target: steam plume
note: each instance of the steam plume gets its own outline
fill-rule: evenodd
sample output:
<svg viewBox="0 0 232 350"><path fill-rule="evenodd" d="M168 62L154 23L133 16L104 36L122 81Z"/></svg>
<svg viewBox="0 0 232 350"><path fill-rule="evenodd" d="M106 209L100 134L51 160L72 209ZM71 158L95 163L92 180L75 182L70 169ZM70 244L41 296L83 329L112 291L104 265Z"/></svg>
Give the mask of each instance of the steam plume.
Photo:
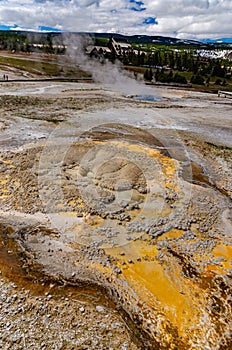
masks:
<svg viewBox="0 0 232 350"><path fill-rule="evenodd" d="M91 74L94 81L107 85L109 89L123 94L138 95L136 94L150 95L154 95L154 90L146 86L142 81L138 81L131 77L129 74L122 70L121 64L119 61L114 64L107 60L103 63L97 60L91 59L86 55L84 49L88 45L93 45L91 38L80 35L80 36L69 34L65 34L64 39L65 46L67 47L67 54L70 60L75 64L79 66L82 70L87 71Z"/></svg>

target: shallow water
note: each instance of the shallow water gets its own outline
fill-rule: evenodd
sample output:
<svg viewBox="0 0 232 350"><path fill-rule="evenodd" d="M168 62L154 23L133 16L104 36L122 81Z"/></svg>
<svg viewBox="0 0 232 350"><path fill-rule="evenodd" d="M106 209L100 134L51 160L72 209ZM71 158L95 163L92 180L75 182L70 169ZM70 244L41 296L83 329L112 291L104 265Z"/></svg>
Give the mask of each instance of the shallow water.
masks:
<svg viewBox="0 0 232 350"><path fill-rule="evenodd" d="M106 101L104 106L94 105L94 109L82 111L77 110L64 122L52 127L43 121L30 121L17 117L4 133L9 147L18 136L18 145L37 142L40 137L52 135L49 141L57 147L46 150L40 166L40 171L45 170L47 165L45 161L50 162L50 170L57 169L52 180L57 184L57 177L62 175L64 181L59 184L60 190L67 189L67 197L63 196L69 207L58 206L61 196L57 196L58 192L50 193L51 178L44 178L49 181L49 190L44 198L52 202L59 211L57 217L50 215L50 219L57 220L55 227L63 234L60 238L72 244L73 238L78 242L78 232L72 232L72 227L76 221L82 235L85 228L91 243L100 243L98 239L105 235L108 243L107 248L113 248L108 252L115 261L115 266L122 270L109 287L114 291L115 285L120 278L136 292L139 298L153 310L153 304L157 306L159 302L165 309L166 315L179 330L180 334L187 335L191 313L195 312L196 318L192 321L192 329L198 327L200 318L198 314L199 298L191 293L195 290L204 296L204 292L199 289L193 275L183 276L181 268L192 271L194 264L191 258L186 252L185 245L190 248L199 240L199 247L213 248L205 230L204 235L198 232L195 224L191 226L191 211L189 217L190 224L182 223L185 227L193 229L194 235L187 234L187 240L178 241L180 232L171 231L162 222L158 225L163 230L157 233L148 230L153 223L154 217L177 223L178 229L185 214L183 209L185 204L190 202L192 183L203 186L195 188L200 200L196 199L195 215L203 222L210 221L207 215L214 216L214 210L209 208L208 197L218 205L211 188L210 178L203 167L197 164L200 158L195 162L191 161L179 130L188 131L207 139L227 142L231 129L228 115L229 105L223 110L214 105L217 97L211 96L199 102L200 97L190 95L159 102L154 95L147 95L149 104L140 99L134 101L123 98L118 94L114 94L115 100ZM53 293L58 296L72 294L77 298L98 300L105 295L101 290L90 285L83 285L74 288L54 283L37 273L33 266L28 270L22 266L13 242L3 237L3 241L8 244L0 246L0 260L4 276L15 281L19 286L29 289L36 293ZM152 191L139 193L134 191L130 201L138 206L134 209L119 202L122 210L131 215L131 223L123 222L113 207L108 210L111 215L107 218L98 216L106 202L100 201L94 202L95 196L105 198L104 193L95 191L95 186L105 185L109 187L111 178L129 180L137 168L141 169ZM131 172L112 171L112 159L117 157L126 160L125 167L134 162L137 167L131 167ZM214 257L225 258L222 270L229 267L228 257L232 250L222 245L212 251ZM79 202L75 189L77 178L80 189L80 197L89 197L86 206L94 210L94 214L82 215L83 202ZM158 243L162 243L163 251L169 254L165 264L157 258L158 254ZM78 173L78 163L88 168L88 176ZM150 233L148 247L143 240L142 233L145 228ZM119 238L120 251L116 249L116 242L109 242L109 238L115 239L112 233L116 233ZM95 181L99 174L103 175L103 169L108 169L110 176ZM186 163L182 176L188 183L180 178L179 165ZM108 268L99 264L100 273L107 275ZM122 188L118 194L125 195L124 202L127 198L127 188ZM57 93L62 93L60 86L52 87L50 92L57 88ZM80 142L87 145L85 151L81 152ZM81 210L82 220L77 215L78 204ZM36 90L43 94L43 84ZM54 155L51 151L57 150L57 162ZM92 141L94 145L93 149L87 147ZM205 211L205 205L207 213L204 217L200 211ZM227 127L222 127L222 116ZM99 229L104 220L106 227ZM194 257L197 261L197 253L193 249ZM90 260L89 265L94 267L94 261ZM188 141L187 131L183 137ZM144 206L141 201L147 196ZM201 339L205 340L206 329ZM125 249L123 259L120 252ZM46 146L49 142L39 141ZM132 248L138 243L137 251ZM40 174L40 181L46 172ZM44 265L48 267L45 255ZM194 333L204 331L203 327ZM31 125L30 132L27 128L27 124ZM202 302L202 312L206 311ZM74 186L68 191L70 183ZM2 197L7 196L4 189ZM130 238L137 238L134 243ZM139 98L145 95L134 95ZM202 237L206 240L203 246ZM189 243L188 239L196 239ZM63 273L68 277L66 269ZM96 237L91 234L96 231ZM56 241L51 239L51 245ZM192 311L196 302L197 307ZM64 175L60 170L65 170ZM131 236L135 232L136 237ZM111 274L110 279L115 277ZM167 202L163 201L164 196Z"/></svg>
<svg viewBox="0 0 232 350"><path fill-rule="evenodd" d="M10 227L6 228L0 227L0 269L1 273L0 277L3 277L14 283L18 288L30 291L31 294L37 296L43 296L48 293L57 298L66 297L70 297L73 299L95 303L99 303L107 307L115 308L114 302L110 299L108 297L105 290L99 286L93 285L89 283L79 283L79 285L75 283L75 286L61 281L57 281L47 276L41 271L40 266L34 266L30 264L27 265L22 259L23 255L18 246L13 238L10 238L2 233L3 229L8 235L14 233Z"/></svg>
<svg viewBox="0 0 232 350"><path fill-rule="evenodd" d="M133 96L128 96L131 97L133 100L138 101L149 101L153 102L158 101L160 101L164 98L152 95L131 95Z"/></svg>

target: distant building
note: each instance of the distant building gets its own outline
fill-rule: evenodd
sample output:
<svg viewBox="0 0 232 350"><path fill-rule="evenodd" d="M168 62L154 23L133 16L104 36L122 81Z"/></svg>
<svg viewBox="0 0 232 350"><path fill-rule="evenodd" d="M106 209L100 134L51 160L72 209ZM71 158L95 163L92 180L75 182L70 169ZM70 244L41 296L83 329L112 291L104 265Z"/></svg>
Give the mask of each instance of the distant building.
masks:
<svg viewBox="0 0 232 350"><path fill-rule="evenodd" d="M134 52L134 51L130 43L125 39L116 39L113 37L111 37L108 42L107 46L90 45L86 47L85 51L88 56L93 57L101 59L100 60L104 58L123 58L124 54L128 53L129 52Z"/></svg>
<svg viewBox="0 0 232 350"><path fill-rule="evenodd" d="M113 37L111 37L109 41L108 46L113 54L118 57L123 56L124 53L129 53L127 52L133 51L133 49L130 43L125 39L117 39Z"/></svg>
<svg viewBox="0 0 232 350"><path fill-rule="evenodd" d="M99 58L104 57L106 58L111 56L111 51L108 47L102 46L92 45L90 45L86 47L86 54L90 56L90 57L94 57Z"/></svg>

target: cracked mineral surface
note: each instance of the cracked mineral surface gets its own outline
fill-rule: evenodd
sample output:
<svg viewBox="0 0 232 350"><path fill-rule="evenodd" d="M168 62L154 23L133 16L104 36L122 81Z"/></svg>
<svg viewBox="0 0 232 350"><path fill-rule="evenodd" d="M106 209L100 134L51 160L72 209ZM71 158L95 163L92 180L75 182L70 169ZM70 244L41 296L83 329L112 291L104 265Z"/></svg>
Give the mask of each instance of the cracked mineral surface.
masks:
<svg viewBox="0 0 232 350"><path fill-rule="evenodd" d="M231 198L232 102L214 95L184 90L158 89L159 99L140 101L116 92L98 84L37 82L9 83L0 85L1 100L0 129L0 217L1 253L0 264L1 276L0 344L3 349L231 349L231 282L232 246Z"/></svg>

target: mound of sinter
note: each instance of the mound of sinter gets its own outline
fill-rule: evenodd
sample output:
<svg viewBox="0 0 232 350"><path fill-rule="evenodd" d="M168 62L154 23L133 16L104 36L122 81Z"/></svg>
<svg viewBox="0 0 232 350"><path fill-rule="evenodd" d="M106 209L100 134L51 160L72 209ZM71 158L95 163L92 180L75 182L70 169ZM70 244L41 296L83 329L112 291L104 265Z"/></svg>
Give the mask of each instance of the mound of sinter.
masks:
<svg viewBox="0 0 232 350"><path fill-rule="evenodd" d="M77 283L88 281L103 285L112 297L127 313L148 339L144 347L189 349L197 346L202 349L214 346L230 346L229 324L231 320L230 297L231 292L230 261L231 251L226 230L229 224L228 199L212 187L185 181L181 178L182 162L171 158L164 145L149 133L130 127L112 124L84 133L79 140L58 142L54 138L43 147L29 149L5 155L1 165L1 201L1 207L5 209L1 219L13 228L14 235L33 261L39 263L44 271L55 278Z"/></svg>

